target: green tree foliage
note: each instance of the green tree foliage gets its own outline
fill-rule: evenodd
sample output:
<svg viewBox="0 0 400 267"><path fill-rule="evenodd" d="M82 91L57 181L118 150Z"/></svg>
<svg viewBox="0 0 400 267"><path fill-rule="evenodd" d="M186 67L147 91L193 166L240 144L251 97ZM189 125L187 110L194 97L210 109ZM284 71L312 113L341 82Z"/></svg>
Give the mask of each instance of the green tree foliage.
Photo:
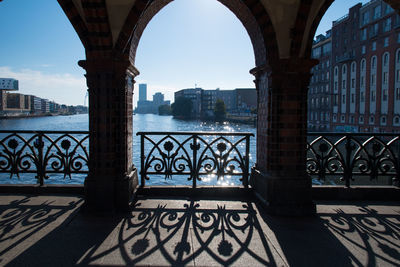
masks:
<svg viewBox="0 0 400 267"><path fill-rule="evenodd" d="M191 100L187 98L183 97L178 97L175 101L171 106L172 110L172 114L174 117L189 118L191 117L191 113L192 107L193 105Z"/></svg>
<svg viewBox="0 0 400 267"><path fill-rule="evenodd" d="M159 115L171 115L172 112L171 107L170 105L161 105L158 107L158 111Z"/></svg>
<svg viewBox="0 0 400 267"><path fill-rule="evenodd" d="M220 99L217 99L214 109L214 114L215 118L217 121L221 121L225 119L226 115L226 109L224 101Z"/></svg>

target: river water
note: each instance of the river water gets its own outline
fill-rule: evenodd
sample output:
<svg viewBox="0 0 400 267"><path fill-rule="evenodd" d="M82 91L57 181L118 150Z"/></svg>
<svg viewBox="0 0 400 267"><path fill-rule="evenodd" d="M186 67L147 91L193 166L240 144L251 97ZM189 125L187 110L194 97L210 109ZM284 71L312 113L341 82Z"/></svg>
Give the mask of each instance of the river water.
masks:
<svg viewBox="0 0 400 267"><path fill-rule="evenodd" d="M252 132L255 136L256 130L255 126L233 123L221 123L194 121L188 121L173 119L172 116L161 116L150 114L137 114L133 116L133 164L140 167L140 137L136 136L136 133L142 131L169 131L173 132L178 131L205 131L228 132ZM82 115L64 116L57 116L0 120L0 130L31 130L72 131L84 131L88 130L88 114L80 114ZM60 174L50 174L50 178L44 183L69 184L82 184L86 175L78 174L73 174L71 179L65 178ZM155 185L186 185L192 183L186 180L187 177L174 176L172 179L166 179L162 177L151 178L146 184ZM31 184L36 182L33 174L22 174L20 180L15 176L10 179L10 175L6 173L0 173L0 183L18 183ZM251 137L250 150L250 166L254 165L255 161L256 142L255 137ZM214 185L220 183L215 179L210 179L201 183ZM239 179L234 179L228 184L240 184Z"/></svg>

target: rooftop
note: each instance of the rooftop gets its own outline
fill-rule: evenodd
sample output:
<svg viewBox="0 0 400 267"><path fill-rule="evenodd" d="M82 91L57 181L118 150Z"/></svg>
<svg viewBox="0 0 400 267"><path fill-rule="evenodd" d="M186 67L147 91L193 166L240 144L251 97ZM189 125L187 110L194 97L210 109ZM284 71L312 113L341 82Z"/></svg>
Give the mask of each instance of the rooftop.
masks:
<svg viewBox="0 0 400 267"><path fill-rule="evenodd" d="M264 213L257 203L249 199L240 201L215 199L201 200L189 198L152 198L141 196L133 204L129 212L117 214L104 214L90 215L84 212L82 205L84 201L80 196L66 195L52 195L0 194L0 259L1 265L18 266L26 265L35 266L103 265L110 266L141 265L150 266L170 265L209 266L221 265L244 266L344 266L352 265L365 266L400 266L400 202L317 202L317 215L313 217L296 218L269 216Z"/></svg>

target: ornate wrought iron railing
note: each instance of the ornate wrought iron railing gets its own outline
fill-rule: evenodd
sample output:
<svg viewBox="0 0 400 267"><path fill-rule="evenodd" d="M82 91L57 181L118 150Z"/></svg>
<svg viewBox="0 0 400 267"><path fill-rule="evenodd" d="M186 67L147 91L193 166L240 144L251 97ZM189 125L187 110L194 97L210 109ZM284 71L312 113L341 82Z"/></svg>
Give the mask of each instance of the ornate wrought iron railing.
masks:
<svg viewBox="0 0 400 267"><path fill-rule="evenodd" d="M250 137L255 135L251 133L232 133L210 132L137 132L141 139L141 186L145 186L145 181L150 179L148 175L162 175L164 179L171 179L175 175L180 175L187 176L187 180L192 182L192 187L196 187L198 182L215 176L217 180L227 180L238 176L244 187L248 187L250 143Z"/></svg>
<svg viewBox="0 0 400 267"><path fill-rule="evenodd" d="M9 173L12 179L14 175L19 179L21 173L35 173L37 181L40 185L44 185L44 180L49 178L48 173L62 173L65 177L71 178L71 174L76 173L88 173L88 157L89 133L86 131L6 131L2 130L0 133L0 173Z"/></svg>
<svg viewBox="0 0 400 267"><path fill-rule="evenodd" d="M329 181L336 184L342 182L347 188L352 184L366 184L369 180L374 184L387 184L398 185L400 180L400 134L392 134L329 133L309 133L308 136L309 141L307 147L307 170L311 177L322 183Z"/></svg>

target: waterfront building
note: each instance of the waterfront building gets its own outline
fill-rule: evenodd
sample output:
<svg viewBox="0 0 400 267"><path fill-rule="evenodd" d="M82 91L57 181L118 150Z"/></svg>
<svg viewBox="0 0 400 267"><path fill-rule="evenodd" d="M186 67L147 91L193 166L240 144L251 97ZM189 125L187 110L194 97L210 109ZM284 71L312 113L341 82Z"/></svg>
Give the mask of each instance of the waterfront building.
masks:
<svg viewBox="0 0 400 267"><path fill-rule="evenodd" d="M19 83L18 80L10 78L0 78L0 90L14 91L18 91L19 87Z"/></svg>
<svg viewBox="0 0 400 267"><path fill-rule="evenodd" d="M38 114L38 113L42 113L41 98L38 97L33 95L30 95L31 107L31 113Z"/></svg>
<svg viewBox="0 0 400 267"><path fill-rule="evenodd" d="M215 104L218 99L222 100L225 104L227 113L234 114L249 115L251 111L256 109L257 105L257 96L256 89L252 88L237 88L233 90L220 90L219 88L211 90L207 90L200 88L191 88L187 89L183 89L175 93L175 100L179 97L183 97L191 99L193 105L191 118L209 118L214 116L214 110Z"/></svg>
<svg viewBox="0 0 400 267"><path fill-rule="evenodd" d="M191 117L195 118L199 118L201 117L202 107L202 93L203 89L201 88L186 88L188 89L183 89L178 91L174 93L174 96L175 100L180 97L189 98L192 102L192 106Z"/></svg>
<svg viewBox="0 0 400 267"><path fill-rule="evenodd" d="M319 60L319 64L312 68L312 72L313 76L311 77L308 95L308 130L313 131L330 131L331 127L330 122L332 89L331 84L331 57L332 47L331 43L332 39L330 30L324 35L318 35L315 40L312 49L312 57Z"/></svg>
<svg viewBox="0 0 400 267"><path fill-rule="evenodd" d="M49 113L50 111L50 101L47 99L41 99L41 112L44 113Z"/></svg>
<svg viewBox="0 0 400 267"><path fill-rule="evenodd" d="M252 88L237 88L236 90L235 88L237 104L236 105L236 112L240 115L244 115L249 114L254 110L257 108L257 94L256 89Z"/></svg>
<svg viewBox="0 0 400 267"><path fill-rule="evenodd" d="M349 13L333 23L332 32L332 62L333 78L331 82L333 86L333 96L331 100L332 110L331 118L333 131L370 132L400 132L400 17L388 4L380 0L374 0L364 5L360 3L350 8Z"/></svg>

